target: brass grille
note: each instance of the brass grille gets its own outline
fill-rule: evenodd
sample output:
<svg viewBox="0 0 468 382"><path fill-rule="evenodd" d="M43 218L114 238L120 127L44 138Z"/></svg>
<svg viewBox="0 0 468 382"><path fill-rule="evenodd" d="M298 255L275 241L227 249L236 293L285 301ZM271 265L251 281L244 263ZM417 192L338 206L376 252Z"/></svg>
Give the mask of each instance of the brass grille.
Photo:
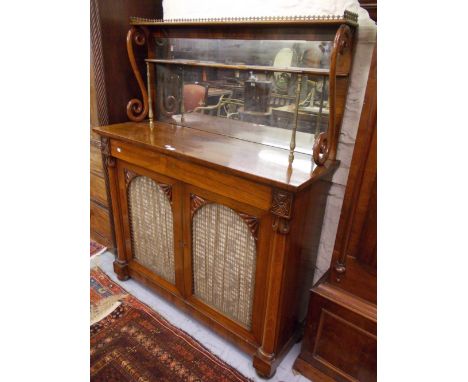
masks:
<svg viewBox="0 0 468 382"><path fill-rule="evenodd" d="M171 283L175 283L174 247L173 242L173 219L171 205L166 195L156 182L149 178L144 176L139 176L130 181L128 192L128 199L132 244L133 256L135 260L155 273Z"/></svg>
<svg viewBox="0 0 468 382"><path fill-rule="evenodd" d="M251 328L254 284L255 280L256 252L255 240L248 226L236 212L225 206L210 203L200 208L194 215L192 236L193 250L194 293L199 299L248 328Z"/></svg>

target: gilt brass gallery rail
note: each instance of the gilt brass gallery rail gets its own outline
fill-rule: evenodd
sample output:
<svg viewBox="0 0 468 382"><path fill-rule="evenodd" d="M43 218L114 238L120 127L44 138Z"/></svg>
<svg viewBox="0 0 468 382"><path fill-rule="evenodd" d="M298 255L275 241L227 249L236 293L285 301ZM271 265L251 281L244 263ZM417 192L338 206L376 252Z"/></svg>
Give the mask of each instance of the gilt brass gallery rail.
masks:
<svg viewBox="0 0 468 382"><path fill-rule="evenodd" d="M269 72L280 72L302 74L317 75L328 76L330 72L329 69L319 68L282 67L265 66L255 65L247 65L225 64L208 61L191 60L181 59L146 59L147 62L158 64L164 64L190 66L205 67L238 70L247 70ZM345 77L349 74L343 73L337 73L337 76Z"/></svg>
<svg viewBox="0 0 468 382"><path fill-rule="evenodd" d="M356 13L345 10L343 15L319 15L297 16L271 16L249 17L235 17L213 18L185 19L149 19L137 17L130 17L130 25L136 25L165 26L169 25L186 26L203 24L204 26L217 25L221 25L226 23L237 24L257 24L261 25L270 24L341 24L345 23L357 27L358 17Z"/></svg>

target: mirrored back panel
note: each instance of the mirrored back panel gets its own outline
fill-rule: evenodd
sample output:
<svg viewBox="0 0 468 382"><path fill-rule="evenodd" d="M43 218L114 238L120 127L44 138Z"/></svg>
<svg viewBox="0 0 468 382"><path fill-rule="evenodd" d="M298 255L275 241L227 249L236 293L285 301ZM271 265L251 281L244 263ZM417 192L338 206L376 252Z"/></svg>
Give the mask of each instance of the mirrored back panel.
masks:
<svg viewBox="0 0 468 382"><path fill-rule="evenodd" d="M154 66L154 78L151 85L155 90L155 116L158 121L176 124L244 140L290 150L293 130L296 134L294 151L311 155L315 137L327 130L329 118L329 82L328 69L330 62L330 42L303 41L223 40L173 38L156 40L158 57L147 61Z"/></svg>
<svg viewBox="0 0 468 382"><path fill-rule="evenodd" d="M282 67L319 68L329 68L332 43L327 41L283 40L249 40L227 39L204 39L182 38L156 38L155 43L156 59L175 59L194 60L219 63L220 64L254 65Z"/></svg>

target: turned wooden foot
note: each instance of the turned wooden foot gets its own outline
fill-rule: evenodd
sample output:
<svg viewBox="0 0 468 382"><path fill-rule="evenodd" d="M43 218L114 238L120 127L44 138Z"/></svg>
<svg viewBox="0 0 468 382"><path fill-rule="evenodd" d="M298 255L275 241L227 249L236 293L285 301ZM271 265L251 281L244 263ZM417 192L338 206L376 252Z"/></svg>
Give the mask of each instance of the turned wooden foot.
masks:
<svg viewBox="0 0 468 382"><path fill-rule="evenodd" d="M117 275L117 278L122 281L128 280L130 278L128 270L128 264L125 262L119 260L115 260L113 264L114 271Z"/></svg>
<svg viewBox="0 0 468 382"><path fill-rule="evenodd" d="M259 348L253 358L253 365L255 369L258 376L265 379L269 379L273 377L276 372L277 363L275 362L276 360L274 354L266 354L260 349Z"/></svg>

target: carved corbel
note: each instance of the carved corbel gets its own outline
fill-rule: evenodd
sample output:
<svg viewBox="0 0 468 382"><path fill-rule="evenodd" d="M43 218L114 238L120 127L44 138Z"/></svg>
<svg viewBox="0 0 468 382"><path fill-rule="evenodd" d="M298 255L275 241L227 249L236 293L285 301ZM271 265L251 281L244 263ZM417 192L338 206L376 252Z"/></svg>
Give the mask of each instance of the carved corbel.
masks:
<svg viewBox="0 0 468 382"><path fill-rule="evenodd" d="M190 206L191 216L192 220L196 211L203 206L209 203L208 201L199 196L194 194L190 194L191 200Z"/></svg>
<svg viewBox="0 0 468 382"><path fill-rule="evenodd" d="M101 140L100 145L103 162L103 164L107 167L115 167L115 160L116 159L111 156L110 147L110 139L107 137L101 137Z"/></svg>
<svg viewBox="0 0 468 382"><path fill-rule="evenodd" d="M242 213L238 213L240 217L241 217L248 227L252 235L255 240L258 240L258 236L259 220L257 217L250 215Z"/></svg>
<svg viewBox="0 0 468 382"><path fill-rule="evenodd" d="M162 184L164 183L158 183L159 188L160 187L167 197L171 205L172 205L172 185Z"/></svg>
<svg viewBox="0 0 468 382"><path fill-rule="evenodd" d="M274 231L283 234L288 234L290 230L290 221L292 213L293 194L287 191L282 190L278 189L274 189L272 196L272 202L271 206L270 211L274 216L273 224L272 227Z"/></svg>
<svg viewBox="0 0 468 382"><path fill-rule="evenodd" d="M127 188L128 186L133 179L137 176L139 176L133 171L128 169L124 169L125 179L126 184Z"/></svg>
<svg viewBox="0 0 468 382"><path fill-rule="evenodd" d="M146 44L147 38L143 30L136 26L132 26L127 35L127 50L130 63L134 74L138 83L142 96L142 101L136 98L130 100L127 105L127 115L130 120L137 122L143 121L149 113L148 93L135 59L133 47L133 43L139 46L142 46Z"/></svg>

